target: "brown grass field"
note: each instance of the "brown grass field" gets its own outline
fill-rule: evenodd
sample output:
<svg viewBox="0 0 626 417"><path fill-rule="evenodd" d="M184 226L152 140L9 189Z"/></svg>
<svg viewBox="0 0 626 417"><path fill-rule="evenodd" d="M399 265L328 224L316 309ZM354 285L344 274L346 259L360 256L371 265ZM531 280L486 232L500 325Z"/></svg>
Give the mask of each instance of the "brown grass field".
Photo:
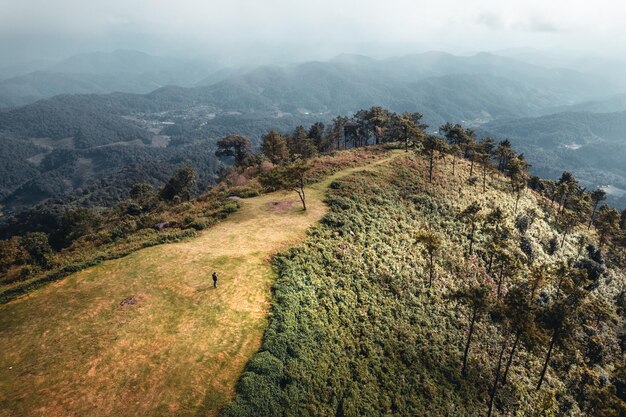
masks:
<svg viewBox="0 0 626 417"><path fill-rule="evenodd" d="M0 416L214 416L234 396L234 387L247 361L259 348L269 312L270 289L274 276L270 263L272 255L304 239L306 230L324 215L326 208L322 201L327 186L334 179L362 169L371 169L403 153L398 153L365 167L346 169L306 189L309 210L303 212L296 193L273 193L243 200L241 209L226 220L193 239L180 243L152 247L80 272L0 307ZM215 269L220 277L217 289L212 288L211 274Z"/></svg>

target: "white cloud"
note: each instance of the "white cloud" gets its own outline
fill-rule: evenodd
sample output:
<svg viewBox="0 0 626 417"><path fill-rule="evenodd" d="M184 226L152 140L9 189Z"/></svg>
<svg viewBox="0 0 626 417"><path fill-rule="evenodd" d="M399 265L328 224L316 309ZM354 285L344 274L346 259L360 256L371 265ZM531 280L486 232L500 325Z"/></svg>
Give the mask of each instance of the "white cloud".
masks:
<svg viewBox="0 0 626 417"><path fill-rule="evenodd" d="M300 52L320 55L343 51L381 53L403 52L412 48L429 49L447 49L454 52L493 49L518 46L555 46L595 49L603 45L613 50L626 48L626 30L621 25L626 19L626 7L616 0L549 0L467 0L462 3L458 0L375 0L319 0L315 1L273 0L175 0L0 0L0 54L16 47L37 45L37 38L44 44L54 38L57 48L66 44L85 49L93 49L104 46L117 47L140 47L142 43L154 49L201 51L220 53L239 51L245 56L250 52L267 53L282 52L286 54Z"/></svg>

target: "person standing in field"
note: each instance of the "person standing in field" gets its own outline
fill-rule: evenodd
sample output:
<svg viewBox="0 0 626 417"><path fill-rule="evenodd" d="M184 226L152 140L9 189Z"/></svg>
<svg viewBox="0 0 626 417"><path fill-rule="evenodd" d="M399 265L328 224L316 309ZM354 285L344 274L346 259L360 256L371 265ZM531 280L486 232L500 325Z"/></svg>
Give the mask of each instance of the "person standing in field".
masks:
<svg viewBox="0 0 626 417"><path fill-rule="evenodd" d="M218 288L217 287L218 276L216 272L213 272L212 276L213 282L213 284L214 288Z"/></svg>

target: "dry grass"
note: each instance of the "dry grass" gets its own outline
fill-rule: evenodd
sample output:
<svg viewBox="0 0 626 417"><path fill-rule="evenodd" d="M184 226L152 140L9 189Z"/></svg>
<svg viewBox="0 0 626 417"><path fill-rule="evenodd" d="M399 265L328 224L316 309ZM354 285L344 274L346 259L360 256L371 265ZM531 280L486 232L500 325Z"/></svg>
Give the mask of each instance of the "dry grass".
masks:
<svg viewBox="0 0 626 417"><path fill-rule="evenodd" d="M0 307L0 416L63 416L216 415L222 406L232 398L235 384L247 361L258 348L267 323L270 289L274 276L269 262L273 254L304 239L306 230L326 213L326 208L322 201L325 190L332 180L360 169L372 169L401 153L363 167L351 168L333 175L307 189L309 211L303 213L296 193L274 193L243 200L241 209L225 221L206 231L197 238L180 243L152 247L83 271ZM213 289L210 275L215 269L220 277L217 289ZM119 304L132 297L135 304Z"/></svg>

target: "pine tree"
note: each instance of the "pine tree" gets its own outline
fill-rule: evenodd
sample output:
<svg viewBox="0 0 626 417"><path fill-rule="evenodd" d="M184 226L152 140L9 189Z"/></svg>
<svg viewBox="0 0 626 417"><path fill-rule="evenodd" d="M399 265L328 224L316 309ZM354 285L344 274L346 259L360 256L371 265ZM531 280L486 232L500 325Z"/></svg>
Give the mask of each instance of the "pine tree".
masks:
<svg viewBox="0 0 626 417"><path fill-rule="evenodd" d="M469 327L463 355L461 371L462 375L466 375L467 365L472 339L475 329L476 322L479 320L482 315L488 311L491 301L489 294L490 291L488 287L484 286L479 286L477 287L472 287L460 290L454 293L453 298L469 307L470 311L470 316Z"/></svg>
<svg viewBox="0 0 626 417"><path fill-rule="evenodd" d="M471 229L468 238L470 242L469 249L469 256L473 255L473 249L475 233L476 229L476 225L480 217L479 212L483 209L477 202L473 202L461 212L460 217L468 223L470 224Z"/></svg>
<svg viewBox="0 0 626 417"><path fill-rule="evenodd" d="M261 149L263 153L273 164L277 164L279 165L285 163L289 158L289 154L286 139L275 130L271 130L266 134L262 136Z"/></svg>
<svg viewBox="0 0 626 417"><path fill-rule="evenodd" d="M429 279L428 286L431 287L432 286L434 270L434 256L441 246L442 240L440 236L436 233L429 231L421 231L416 234L415 239L416 243L423 245L427 254L428 258L429 274Z"/></svg>

